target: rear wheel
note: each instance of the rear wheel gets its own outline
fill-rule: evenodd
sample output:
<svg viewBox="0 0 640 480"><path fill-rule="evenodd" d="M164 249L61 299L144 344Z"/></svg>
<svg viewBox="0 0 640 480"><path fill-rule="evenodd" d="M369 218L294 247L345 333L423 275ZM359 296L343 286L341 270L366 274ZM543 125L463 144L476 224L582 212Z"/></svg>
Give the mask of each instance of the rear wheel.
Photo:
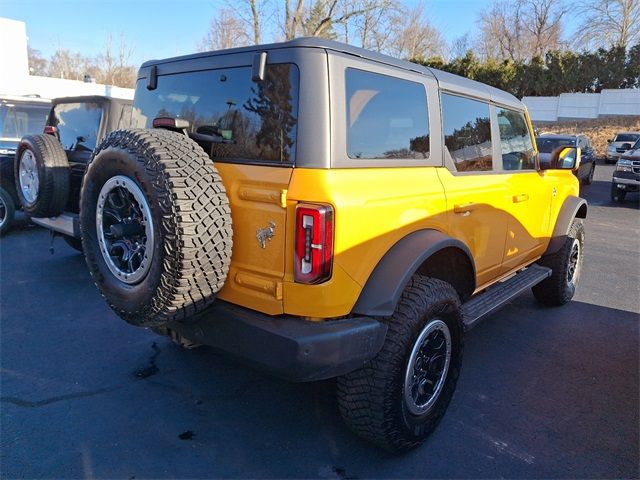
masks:
<svg viewBox="0 0 640 480"><path fill-rule="evenodd" d="M15 158L15 181L17 188L17 194L24 211L32 217L49 217L59 215L63 210L67 202L69 191L69 167L65 151L54 136L42 134L44 135L31 135L23 137L18 147Z"/></svg>
<svg viewBox="0 0 640 480"><path fill-rule="evenodd" d="M543 257L537 263L552 269L552 275L532 288L532 292L537 300L544 305L557 306L563 305L573 298L580 278L583 260L584 234L584 228L581 221L574 219L562 248L556 253Z"/></svg>
<svg viewBox="0 0 640 480"><path fill-rule="evenodd" d="M624 202L626 194L627 193L623 190L619 189L615 184L611 184L611 199L616 202Z"/></svg>
<svg viewBox="0 0 640 480"><path fill-rule="evenodd" d="M10 194L4 188L0 187L0 235L4 234L10 229L12 224L15 217L15 206L14 201Z"/></svg>
<svg viewBox="0 0 640 480"><path fill-rule="evenodd" d="M198 145L183 135L165 130L121 130L110 133L97 148L83 181L80 214L83 248L89 269L96 284L112 308L125 320L136 325L151 327L186 318L209 306L225 282L230 262L232 242L230 209L222 181L210 159Z"/></svg>
<svg viewBox="0 0 640 480"><path fill-rule="evenodd" d="M382 349L375 358L368 362L360 369L338 378L338 402L341 413L348 426L358 435L386 449L396 452L406 451L416 447L434 430L442 418L452 398L460 371L463 346L463 329L459 298L452 286L440 280L414 275L404 292L393 315L387 319L389 329Z"/></svg>
<svg viewBox="0 0 640 480"><path fill-rule="evenodd" d="M595 162L594 162L587 177L583 179L582 183L584 184L582 185L591 185L593 181L595 170Z"/></svg>

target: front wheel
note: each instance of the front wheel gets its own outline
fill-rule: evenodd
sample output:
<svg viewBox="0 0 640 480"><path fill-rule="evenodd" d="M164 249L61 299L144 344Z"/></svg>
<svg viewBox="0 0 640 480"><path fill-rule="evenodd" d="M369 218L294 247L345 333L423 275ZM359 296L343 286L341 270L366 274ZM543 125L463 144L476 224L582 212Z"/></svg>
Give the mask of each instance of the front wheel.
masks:
<svg viewBox="0 0 640 480"><path fill-rule="evenodd" d="M582 184L585 185L590 185L594 182L593 181L595 170L595 162L594 162L587 177L583 179Z"/></svg>
<svg viewBox="0 0 640 480"><path fill-rule="evenodd" d="M626 194L627 193L623 190L619 189L615 184L612 184L611 189L611 199L614 201L619 203L624 202Z"/></svg>
<svg viewBox="0 0 640 480"><path fill-rule="evenodd" d="M337 386L338 400L340 411L347 425L359 436L393 452L407 451L418 446L436 427L442 418L452 398L460 371L463 347L463 328L459 297L451 285L440 280L414 275L403 293L394 314L386 320L389 327L384 345L376 357L357 370L338 378Z"/></svg>
<svg viewBox="0 0 640 480"><path fill-rule="evenodd" d="M584 237L584 227L581 221L575 219L572 224L563 245L559 251L553 254L544 257L537 263L552 269L552 275L532 288L533 295L541 304L552 306L560 306L570 301L574 296L581 274L583 259Z"/></svg>

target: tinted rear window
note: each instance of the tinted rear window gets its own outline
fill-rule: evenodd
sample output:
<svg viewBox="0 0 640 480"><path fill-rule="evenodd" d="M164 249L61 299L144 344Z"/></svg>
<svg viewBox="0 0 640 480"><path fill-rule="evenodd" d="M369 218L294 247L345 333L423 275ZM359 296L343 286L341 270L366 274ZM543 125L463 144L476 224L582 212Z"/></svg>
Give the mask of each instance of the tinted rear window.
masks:
<svg viewBox="0 0 640 480"><path fill-rule="evenodd" d="M8 140L19 140L22 136L30 134L38 134L42 133L50 107L47 105L31 105L4 103L0 105L0 138Z"/></svg>
<svg viewBox="0 0 640 480"><path fill-rule="evenodd" d="M570 147L576 146L576 139L571 139L553 138L537 137L536 140L537 146L540 153L551 153L559 147L569 146Z"/></svg>
<svg viewBox="0 0 640 480"><path fill-rule="evenodd" d="M88 103L63 103L56 105L53 110L54 114L52 120L52 124L58 128L60 142L65 150L86 151L93 151L96 146L102 115L102 107L97 103Z"/></svg>
<svg viewBox="0 0 640 480"><path fill-rule="evenodd" d="M635 142L639 137L640 139L640 135L636 134L620 134L616 136L614 140L616 142L627 142L631 143Z"/></svg>
<svg viewBox="0 0 640 480"><path fill-rule="evenodd" d="M188 120L188 132L209 154L214 159L222 159L290 164L294 162L297 130L299 72L297 66L290 64L267 65L264 81L256 83L251 80L251 67L239 67L159 76L156 90L147 90L145 79L139 82L136 90L131 121L133 127L152 128L154 118L165 117Z"/></svg>
<svg viewBox="0 0 640 480"><path fill-rule="evenodd" d="M352 69L346 69L347 150L350 158L375 159L404 158L416 159L427 158L429 154L429 134L426 92L424 86L418 83L379 74Z"/></svg>

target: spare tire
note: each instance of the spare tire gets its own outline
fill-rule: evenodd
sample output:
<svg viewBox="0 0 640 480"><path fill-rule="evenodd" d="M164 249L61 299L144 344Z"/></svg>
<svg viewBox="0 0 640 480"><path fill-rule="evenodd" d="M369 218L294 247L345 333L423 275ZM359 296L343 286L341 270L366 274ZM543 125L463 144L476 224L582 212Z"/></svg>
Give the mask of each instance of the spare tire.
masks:
<svg viewBox="0 0 640 480"><path fill-rule="evenodd" d="M66 154L58 139L50 135L43 134L25 136L21 140L16 153L14 166L15 178L18 198L25 212L34 217L50 217L59 215L66 205L69 193L70 170Z"/></svg>
<svg viewBox="0 0 640 480"><path fill-rule="evenodd" d="M83 250L92 278L112 309L127 322L138 326L155 327L190 317L212 303L225 282L231 260L232 230L229 202L221 179L212 162L200 146L184 135L166 130L137 129L112 131L95 150L83 180L80 203L80 218Z"/></svg>

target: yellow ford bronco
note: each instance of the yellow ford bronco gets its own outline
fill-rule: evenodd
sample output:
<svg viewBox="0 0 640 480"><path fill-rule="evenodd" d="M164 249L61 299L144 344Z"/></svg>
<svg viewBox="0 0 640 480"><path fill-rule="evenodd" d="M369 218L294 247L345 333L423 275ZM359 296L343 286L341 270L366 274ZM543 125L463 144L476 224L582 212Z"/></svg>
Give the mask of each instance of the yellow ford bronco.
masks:
<svg viewBox="0 0 640 480"><path fill-rule="evenodd" d="M402 451L418 446L440 421L452 397L461 367L464 330L529 287L543 304L560 305L572 299L581 271L587 203L578 196L578 182L572 172L579 162L580 150L564 147L541 169L526 107L513 96L483 84L351 46L311 37L288 42L220 51L147 62L139 69L130 129L111 132L95 150L82 185L80 215L83 248L92 277L111 308L126 321L170 335L176 340L214 346L281 376L300 382L337 377L338 404L346 423L357 434L389 450Z"/></svg>

